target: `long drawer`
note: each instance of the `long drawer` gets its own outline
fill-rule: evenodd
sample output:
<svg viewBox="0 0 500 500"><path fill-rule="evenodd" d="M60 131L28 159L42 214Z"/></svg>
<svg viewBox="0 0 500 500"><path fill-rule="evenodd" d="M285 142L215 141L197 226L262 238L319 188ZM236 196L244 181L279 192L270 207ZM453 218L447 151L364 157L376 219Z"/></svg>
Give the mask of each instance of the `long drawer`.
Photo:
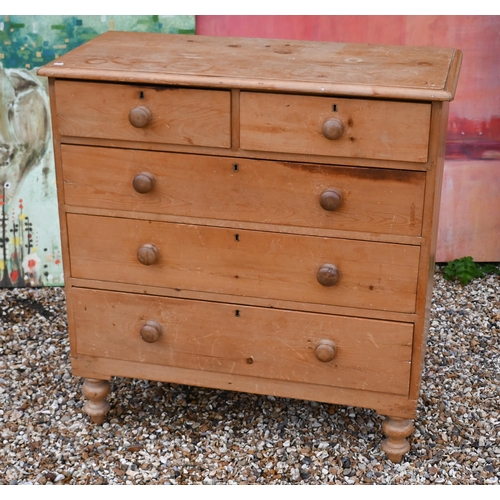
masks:
<svg viewBox="0 0 500 500"><path fill-rule="evenodd" d="M242 307L225 304L75 288L73 292L72 312L76 331L76 354L257 377L407 395L408 391L413 328L410 324L249 307Z"/></svg>
<svg viewBox="0 0 500 500"><path fill-rule="evenodd" d="M387 169L315 165L287 162L277 162L206 156L62 145L62 157L65 201L68 205L162 214L296 226L414 236L421 235L421 228L425 182L425 173ZM338 205L327 205L335 195L339 197Z"/></svg>
<svg viewBox="0 0 500 500"><path fill-rule="evenodd" d="M244 230L84 215L67 214L67 219L72 277L128 283L291 301L355 307L411 313L415 311L417 276L420 248L414 246Z"/></svg>
<svg viewBox="0 0 500 500"><path fill-rule="evenodd" d="M230 147L230 91L187 89L179 88L84 82L57 80L55 83L58 132L63 136L67 136L199 146L208 146L226 148Z"/></svg>
<svg viewBox="0 0 500 500"><path fill-rule="evenodd" d="M421 163L427 161L429 138L431 105L427 103L395 102L381 100L357 99L248 92L241 92L241 107L240 142L241 148L247 150L307 154L388 160L398 160Z"/></svg>

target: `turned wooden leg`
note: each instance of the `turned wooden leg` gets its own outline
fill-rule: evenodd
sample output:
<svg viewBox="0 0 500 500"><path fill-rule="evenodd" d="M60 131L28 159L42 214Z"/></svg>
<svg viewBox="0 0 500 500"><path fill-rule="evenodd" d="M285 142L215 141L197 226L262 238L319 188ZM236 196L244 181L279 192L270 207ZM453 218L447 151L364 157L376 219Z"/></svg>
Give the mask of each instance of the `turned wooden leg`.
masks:
<svg viewBox="0 0 500 500"><path fill-rule="evenodd" d="M110 392L111 387L109 381L96 379L85 379L82 389L83 394L90 400L85 404L83 410L90 416L92 423L101 424L104 422L106 414L110 408L110 404L105 399Z"/></svg>
<svg viewBox="0 0 500 500"><path fill-rule="evenodd" d="M406 438L408 436L414 431L413 421L410 419L406 419L394 417L386 417L386 418L382 425L383 431L387 438L382 443L382 449L387 455L390 460L395 463L400 462L403 455L409 451L410 446Z"/></svg>

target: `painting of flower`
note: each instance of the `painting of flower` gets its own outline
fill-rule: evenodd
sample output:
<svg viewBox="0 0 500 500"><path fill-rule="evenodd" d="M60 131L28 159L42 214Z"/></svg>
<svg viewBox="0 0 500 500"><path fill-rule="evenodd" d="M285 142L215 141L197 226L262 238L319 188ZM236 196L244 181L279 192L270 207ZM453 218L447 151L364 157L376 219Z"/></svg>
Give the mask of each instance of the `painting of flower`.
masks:
<svg viewBox="0 0 500 500"><path fill-rule="evenodd" d="M195 30L195 16L3 16L0 20L0 265L0 287L64 285L57 206L57 199L49 104L46 79L36 76L36 69L106 31L111 30L193 34Z"/></svg>

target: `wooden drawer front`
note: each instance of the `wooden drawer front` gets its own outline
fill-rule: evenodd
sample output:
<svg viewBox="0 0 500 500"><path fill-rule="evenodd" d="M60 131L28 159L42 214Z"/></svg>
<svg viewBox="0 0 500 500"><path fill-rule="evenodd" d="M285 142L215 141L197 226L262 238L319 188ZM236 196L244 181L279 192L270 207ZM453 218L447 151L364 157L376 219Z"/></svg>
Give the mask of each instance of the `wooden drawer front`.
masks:
<svg viewBox="0 0 500 500"><path fill-rule="evenodd" d="M347 306L412 313L415 307L419 247L328 238L168 223L67 214L72 277L137 284L310 303ZM340 278L334 286L321 286L317 279L318 270L325 264L333 264L339 269ZM158 252L156 261L147 266L140 263L136 254L145 245L154 245ZM144 254L149 255L153 253L150 246Z"/></svg>
<svg viewBox="0 0 500 500"><path fill-rule="evenodd" d="M421 234L425 173L386 169L327 166L214 157L63 145L62 150L65 202L70 205L163 214L297 226L416 236ZM324 210L319 203L324 192L332 188L340 191L342 198L341 206L333 211ZM142 194L135 191L133 185L134 177L144 172L154 175L154 184L151 191Z"/></svg>
<svg viewBox="0 0 500 500"><path fill-rule="evenodd" d="M190 89L65 81L56 80L55 85L58 132L63 136L71 136L132 141L142 141L185 145L208 146L226 148L230 147L230 91L217 91ZM128 121L131 110L140 106L148 108L151 113L151 122L140 129L134 126Z"/></svg>
<svg viewBox="0 0 500 500"><path fill-rule="evenodd" d="M77 354L116 359L273 379L284 380L406 395L408 391L413 329L411 324L239 306L178 299L82 289L73 289L73 317L76 323ZM141 329L148 320L160 324L162 333L154 343L145 342L141 336ZM334 342L336 353L331 361L318 361L314 351L321 341Z"/></svg>
<svg viewBox="0 0 500 500"><path fill-rule="evenodd" d="M242 149L249 150L377 159L386 160L399 160L413 162L427 162L431 104L354 99L347 99L279 94L241 92L241 104L240 145ZM343 125L343 133L340 138L332 140L325 138L322 132L324 123L330 119L339 119Z"/></svg>

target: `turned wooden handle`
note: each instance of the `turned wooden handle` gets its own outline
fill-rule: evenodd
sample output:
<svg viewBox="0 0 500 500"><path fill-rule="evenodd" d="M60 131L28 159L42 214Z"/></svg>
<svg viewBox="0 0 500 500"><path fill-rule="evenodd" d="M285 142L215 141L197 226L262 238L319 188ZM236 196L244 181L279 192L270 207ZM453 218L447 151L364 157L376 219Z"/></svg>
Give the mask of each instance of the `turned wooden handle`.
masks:
<svg viewBox="0 0 500 500"><path fill-rule="evenodd" d="M344 127L342 121L338 118L330 118L325 121L322 128L322 132L325 138L331 140L335 140L341 137L344 131Z"/></svg>
<svg viewBox="0 0 500 500"><path fill-rule="evenodd" d="M137 253L137 257L140 263L148 266L153 264L157 261L159 256L159 252L156 246L152 244L145 244L139 248Z"/></svg>
<svg viewBox="0 0 500 500"><path fill-rule="evenodd" d="M330 340L321 340L318 344L315 350L315 355L318 360L322 362L328 362L332 361L335 356L336 352L336 346L334 342Z"/></svg>
<svg viewBox="0 0 500 500"><path fill-rule="evenodd" d="M154 175L148 172L141 172L134 177L133 182L133 186L136 192L143 194L151 191L154 187L155 183L155 179Z"/></svg>
<svg viewBox="0 0 500 500"><path fill-rule="evenodd" d="M140 335L145 342L152 343L156 342L163 333L163 329L161 325L155 321L149 320L142 327L140 331Z"/></svg>
<svg viewBox="0 0 500 500"><path fill-rule="evenodd" d="M142 128L146 126L151 123L152 119L152 113L147 107L143 106L139 106L132 109L129 114L129 120L132 125L137 128Z"/></svg>
<svg viewBox="0 0 500 500"><path fill-rule="evenodd" d="M336 284L339 278L339 272L336 266L332 264L323 264L320 268L317 273L317 279L320 284L324 286L332 286Z"/></svg>
<svg viewBox="0 0 500 500"><path fill-rule="evenodd" d="M337 210L340 206L342 202L342 195L340 191L333 188L329 188L324 191L320 196L320 204L323 209L329 211L333 211Z"/></svg>

